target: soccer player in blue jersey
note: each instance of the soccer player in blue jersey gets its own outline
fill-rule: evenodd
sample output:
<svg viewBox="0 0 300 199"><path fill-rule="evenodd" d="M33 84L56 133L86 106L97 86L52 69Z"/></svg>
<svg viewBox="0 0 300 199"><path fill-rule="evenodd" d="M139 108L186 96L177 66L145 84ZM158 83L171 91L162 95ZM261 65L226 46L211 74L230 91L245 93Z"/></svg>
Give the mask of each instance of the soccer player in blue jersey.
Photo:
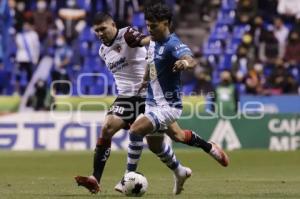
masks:
<svg viewBox="0 0 300 199"><path fill-rule="evenodd" d="M185 64L192 66L195 64L190 50L180 42L178 46L179 39L172 43L172 47L182 53L176 55L177 52L174 49L174 57L169 63L168 59L164 64L172 69L167 71L174 82L168 89L166 93L168 100L174 101L174 106L171 106L171 109L167 109L170 104L166 103L163 105L154 103L156 98L163 99L156 88L153 89L148 101L148 108L154 109L156 106L156 110L146 113L146 118L154 124L162 125L158 128L150 127L155 131L164 131L176 141L189 145L199 147L214 157L217 161L223 165L227 165L227 159L222 150L216 146L203 140L195 133L189 130L182 131L175 121L180 115L182 106L179 94L180 90L179 86L180 82L180 76L179 71L185 68ZM174 172L175 182L173 190L174 194L179 194L182 190L183 185L187 178L191 176L192 171L188 168L181 165L177 159L170 145L164 141L164 137L159 135L147 136L147 140L149 144L149 149L158 155L161 160ZM83 186L93 193L99 192L99 185L104 166L109 155L110 145L111 138L121 126L117 128L109 131L107 129L101 133L105 137L100 138L95 150L94 165L94 171L92 176L76 176L76 180L78 184ZM144 137L133 131L130 141L128 152L127 167L127 171L135 171L142 151L142 141ZM123 36L126 42L124 42L126 52L132 50L127 47L127 45L132 48L137 48L145 45L149 45L150 37L145 37L136 31L129 28ZM115 27L111 27L111 24L114 24L111 18L95 24L95 30L99 29L98 34L111 36L108 47L113 48L115 38L118 31ZM161 38L160 31L165 30L169 25L170 19L166 24L159 22L159 28L149 32L157 36L151 36L152 41L163 41L155 38ZM159 10L164 18L169 18L170 12L160 5ZM114 115L114 117L107 119L110 123L112 128L114 122L113 118L120 117L119 123L129 123L122 120L123 115ZM161 47L157 52L164 56L166 48L163 43ZM124 78L128 75L137 73L135 71L123 72L125 73L118 78ZM114 188L118 191L122 192L122 181ZM151 75L154 75L153 79L154 81L156 70L149 69ZM128 111L134 111L139 110L139 106L134 106L133 110L131 109ZM155 47L156 43L151 41L150 49ZM106 30L114 30L114 34L108 34ZM176 60L182 57L187 57L181 62ZM147 54L149 59L154 50ZM174 85L176 92L172 92ZM102 30L104 26L109 28ZM134 70L132 66L128 69ZM138 96L139 92L133 94ZM123 102L130 102L128 99ZM172 48L168 47L168 52ZM143 125L141 122L136 124ZM162 72L163 75L169 75ZM154 118L150 118L152 114ZM134 117L130 123L134 121ZM142 69L145 66L141 65ZM174 97L172 93L176 94ZM144 135L148 133L148 132L142 134ZM154 26L152 25L149 30ZM174 63L176 66L173 68ZM169 37L171 35L169 31ZM165 38L168 40L168 36ZM145 75L147 78L149 75ZM141 76L141 82L143 77Z"/></svg>
<svg viewBox="0 0 300 199"><path fill-rule="evenodd" d="M156 4L146 8L145 17L148 31L149 31L151 40L149 46L147 55L148 67L145 74L144 81L148 82L147 93L146 107L144 115L138 119L131 125L130 132L136 136L142 136L151 135L158 132L165 132L174 140L192 146L201 148L208 153L222 165L227 166L229 161L227 156L223 150L219 148L216 144L204 141L196 132L188 130L182 130L175 121L180 117L182 110L182 104L180 92L180 71L185 70L193 69L196 64L191 51L175 34L170 32L170 26L172 14L166 5L162 4ZM183 188L183 185L187 177L191 175L191 170L185 169L186 175L175 176L175 182L174 193L179 194ZM165 147L160 154L167 154L169 149Z"/></svg>

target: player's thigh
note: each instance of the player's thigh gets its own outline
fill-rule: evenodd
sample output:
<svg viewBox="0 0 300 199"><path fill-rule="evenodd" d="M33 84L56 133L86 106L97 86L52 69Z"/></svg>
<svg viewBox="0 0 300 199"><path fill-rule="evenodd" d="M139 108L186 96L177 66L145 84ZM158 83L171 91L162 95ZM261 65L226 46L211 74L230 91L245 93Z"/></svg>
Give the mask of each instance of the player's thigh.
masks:
<svg viewBox="0 0 300 199"><path fill-rule="evenodd" d="M179 142L177 141L183 142L185 138L185 134L184 132L178 124L179 123L175 122L170 125L169 124L167 131L166 129L166 134L173 140L177 142Z"/></svg>
<svg viewBox="0 0 300 199"><path fill-rule="evenodd" d="M144 136L145 135L152 133L154 128L151 121L146 117L144 116L139 117L133 124L132 124L130 129L131 133L142 135Z"/></svg>
<svg viewBox="0 0 300 199"><path fill-rule="evenodd" d="M111 137L118 131L126 126L126 124L123 119L118 116L114 115L107 115L105 118L102 130L102 137Z"/></svg>

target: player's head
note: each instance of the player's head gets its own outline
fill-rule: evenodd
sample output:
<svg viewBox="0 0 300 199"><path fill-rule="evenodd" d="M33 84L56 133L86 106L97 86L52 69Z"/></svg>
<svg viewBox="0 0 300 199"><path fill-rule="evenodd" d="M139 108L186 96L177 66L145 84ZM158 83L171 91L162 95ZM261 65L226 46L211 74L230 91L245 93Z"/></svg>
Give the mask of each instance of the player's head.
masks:
<svg viewBox="0 0 300 199"><path fill-rule="evenodd" d="M117 33L117 28L115 23L111 15L110 15L106 13L100 12L95 15L93 23L93 29L96 35L101 41L103 43L106 45L108 45L114 40L115 36Z"/></svg>
<svg viewBox="0 0 300 199"><path fill-rule="evenodd" d="M164 37L166 32L169 32L170 25L172 17L172 15L171 11L167 5L159 3L154 5L150 6L145 9L145 17L147 28L151 36L151 40L157 41L162 40Z"/></svg>

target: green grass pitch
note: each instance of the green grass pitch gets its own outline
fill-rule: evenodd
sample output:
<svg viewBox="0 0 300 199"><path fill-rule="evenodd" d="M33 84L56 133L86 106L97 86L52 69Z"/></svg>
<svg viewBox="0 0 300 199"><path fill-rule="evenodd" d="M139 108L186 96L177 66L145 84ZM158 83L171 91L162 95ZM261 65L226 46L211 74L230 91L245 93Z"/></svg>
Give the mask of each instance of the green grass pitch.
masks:
<svg viewBox="0 0 300 199"><path fill-rule="evenodd" d="M211 158L203 152L194 150L176 150L177 157L185 165L190 167L193 171L192 177L185 183L185 189L180 196L172 196L173 178L172 173L152 154L148 151L145 151L140 162L139 171L143 173L147 178L149 183L148 192L142 197L155 199L174 198L203 199L227 198L229 199L254 198L270 199L279 198L300 198L300 151L290 152L272 152L260 150L245 150L230 152L231 163L227 169L220 166ZM56 199L117 198L127 198L113 190L114 185L120 180L124 171L126 156L125 152L112 152L111 156L106 166L106 169L102 181L102 193L95 195L91 195L84 188L76 186L73 177L78 174L85 175L90 174L93 152L16 152L0 151L0 199L37 199L42 198Z"/></svg>

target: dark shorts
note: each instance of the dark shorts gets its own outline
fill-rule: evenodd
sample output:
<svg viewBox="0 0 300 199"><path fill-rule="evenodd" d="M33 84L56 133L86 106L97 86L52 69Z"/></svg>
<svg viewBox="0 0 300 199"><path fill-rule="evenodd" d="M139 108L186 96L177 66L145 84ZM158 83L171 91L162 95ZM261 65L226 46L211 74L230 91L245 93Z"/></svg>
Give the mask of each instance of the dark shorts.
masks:
<svg viewBox="0 0 300 199"><path fill-rule="evenodd" d="M135 121L137 117L145 112L145 98L136 96L130 97L120 96L119 95L111 106L107 114L108 115L115 115L121 118L127 125L124 129L129 129L131 124Z"/></svg>

